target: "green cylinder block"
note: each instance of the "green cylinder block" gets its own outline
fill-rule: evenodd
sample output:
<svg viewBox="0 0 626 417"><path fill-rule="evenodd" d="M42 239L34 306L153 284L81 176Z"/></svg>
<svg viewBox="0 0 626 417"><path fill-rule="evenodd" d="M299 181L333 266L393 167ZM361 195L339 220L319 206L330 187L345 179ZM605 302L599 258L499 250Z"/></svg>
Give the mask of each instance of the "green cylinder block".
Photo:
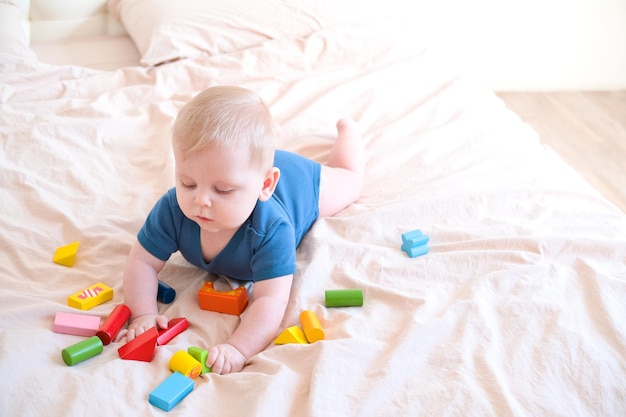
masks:
<svg viewBox="0 0 626 417"><path fill-rule="evenodd" d="M103 351L103 344L101 340L98 336L94 336L66 348L62 350L62 357L67 366L72 366L86 360L99 354Z"/></svg>
<svg viewBox="0 0 626 417"><path fill-rule="evenodd" d="M360 289L342 289L338 290L325 290L325 301L326 307L338 307L361 306L363 305L363 291Z"/></svg>

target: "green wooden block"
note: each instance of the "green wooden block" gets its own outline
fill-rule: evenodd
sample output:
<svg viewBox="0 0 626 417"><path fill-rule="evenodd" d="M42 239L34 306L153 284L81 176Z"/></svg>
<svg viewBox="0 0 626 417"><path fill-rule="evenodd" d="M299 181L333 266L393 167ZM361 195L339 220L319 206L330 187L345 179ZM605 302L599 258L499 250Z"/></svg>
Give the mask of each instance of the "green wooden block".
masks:
<svg viewBox="0 0 626 417"><path fill-rule="evenodd" d="M212 372L212 368L207 366L206 363L208 356L208 351L199 347L193 346L188 348L188 353L195 359L200 362L202 366L201 375Z"/></svg>

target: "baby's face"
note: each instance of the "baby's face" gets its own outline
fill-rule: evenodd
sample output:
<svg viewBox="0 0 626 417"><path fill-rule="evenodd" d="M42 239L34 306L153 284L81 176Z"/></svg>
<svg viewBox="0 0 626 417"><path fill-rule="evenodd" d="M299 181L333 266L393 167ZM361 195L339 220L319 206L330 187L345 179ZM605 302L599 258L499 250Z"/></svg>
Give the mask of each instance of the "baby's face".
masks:
<svg viewBox="0 0 626 417"><path fill-rule="evenodd" d="M194 221L205 231L211 233L230 232L234 233L247 219L252 212L261 194L265 177L262 170L250 164L246 155L239 151L207 148L184 160L175 151L176 169L176 194L179 205L185 216Z"/></svg>

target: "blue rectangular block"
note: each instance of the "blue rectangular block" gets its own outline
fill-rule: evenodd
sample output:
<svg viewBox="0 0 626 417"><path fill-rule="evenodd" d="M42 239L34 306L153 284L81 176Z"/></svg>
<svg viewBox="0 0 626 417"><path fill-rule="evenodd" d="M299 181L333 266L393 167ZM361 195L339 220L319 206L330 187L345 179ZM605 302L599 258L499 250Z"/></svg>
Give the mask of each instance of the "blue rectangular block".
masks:
<svg viewBox="0 0 626 417"><path fill-rule="evenodd" d="M169 411L189 393L194 389L194 381L178 372L175 372L171 375L149 394L149 402L153 405L165 411Z"/></svg>

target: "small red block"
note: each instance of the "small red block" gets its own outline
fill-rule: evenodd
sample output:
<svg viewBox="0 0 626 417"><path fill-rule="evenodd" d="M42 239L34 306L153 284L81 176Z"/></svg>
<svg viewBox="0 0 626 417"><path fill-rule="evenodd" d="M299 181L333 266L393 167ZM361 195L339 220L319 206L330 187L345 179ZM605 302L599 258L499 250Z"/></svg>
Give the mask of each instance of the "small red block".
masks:
<svg viewBox="0 0 626 417"><path fill-rule="evenodd" d="M188 319L184 318L174 318L169 321L167 329L160 329L158 332L157 345L165 345L170 341L176 336L181 333L189 327Z"/></svg>
<svg viewBox="0 0 626 417"><path fill-rule="evenodd" d="M118 349L118 353L122 359L150 362L153 360L157 341L159 335L156 327L152 327L134 339Z"/></svg>

